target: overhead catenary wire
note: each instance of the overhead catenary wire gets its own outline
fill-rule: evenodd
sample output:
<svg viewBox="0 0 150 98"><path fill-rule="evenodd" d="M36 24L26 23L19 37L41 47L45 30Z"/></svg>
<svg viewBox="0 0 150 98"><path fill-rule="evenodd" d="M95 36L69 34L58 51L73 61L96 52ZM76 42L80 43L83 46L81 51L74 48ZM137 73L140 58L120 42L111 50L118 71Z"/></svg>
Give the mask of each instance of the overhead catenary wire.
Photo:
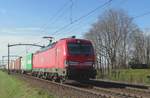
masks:
<svg viewBox="0 0 150 98"><path fill-rule="evenodd" d="M134 16L133 19L135 19L140 18L145 16L150 15L150 11L148 12L146 12L140 15Z"/></svg>
<svg viewBox="0 0 150 98"><path fill-rule="evenodd" d="M54 26L54 22L55 24L57 20L58 22L57 18L61 17L65 12L66 11L63 11L66 6L70 3L70 0L69 0L61 6L60 9L57 10L55 14L51 17L49 17L48 21L40 27L41 33L44 33L45 29L49 28L48 27L48 24L53 24ZM41 41L37 42L33 44L39 44L43 42ZM73 2L73 1L72 0L72 2Z"/></svg>
<svg viewBox="0 0 150 98"><path fill-rule="evenodd" d="M132 18L133 20L139 18L149 15L150 15L150 12L145 12L145 13L135 16ZM82 17L81 17L77 19L72 22L73 23L68 24L70 27L70 24L73 24L77 22L77 21L82 19ZM67 24L65 28L64 26L64 29L68 27ZM113 1L111 0L108 2ZM57 30L56 34L58 32ZM62 29L63 31L63 28ZM60 30L61 30L61 29L60 28ZM72 31L72 30L71 29L71 31ZM53 34L54 34L54 33L53 32ZM57 36L58 36L58 35L57 34Z"/></svg>
<svg viewBox="0 0 150 98"><path fill-rule="evenodd" d="M96 11L96 10L100 9L100 8L105 6L105 4L106 6L108 2L109 3L113 0L109 0L109 1L104 3L104 4L99 6L92 10L88 13L84 15L73 21L72 16L72 12L73 0L69 0L69 2L67 2L63 5L65 6L62 6L60 10L57 12L62 11L61 9L67 5L67 3L71 2L69 3L71 3L70 8L71 6L70 19L70 23L67 25L66 25L63 27L57 30L59 30L64 29L71 25L72 24L76 23L77 22L90 15ZM51 24L56 23L54 20ZM44 28L42 32L43 34L44 32ZM54 33L57 32L56 30ZM53 35L55 34L50 34ZM39 41L38 43L40 43ZM55 17L55 19L56 19L56 18Z"/></svg>
<svg viewBox="0 0 150 98"><path fill-rule="evenodd" d="M134 20L138 18L144 17L145 16L150 15L150 11L149 11L147 12L146 12L142 14L132 17L132 20ZM79 27L81 27L80 23L78 26ZM72 30L71 29L71 31L72 31ZM57 35L58 35L58 34L57 33Z"/></svg>
<svg viewBox="0 0 150 98"><path fill-rule="evenodd" d="M58 15L60 15L60 14L62 15L62 14L66 13L63 10L64 10L65 7L71 2L69 0L63 4L60 8L60 9L57 10L56 13L50 17L49 17L48 21L40 27L40 29L43 34L44 30L48 27L48 24L52 24L52 23L55 23L55 21L57 21L57 18L59 18L59 16ZM63 11L63 12L62 11ZM61 13L62 12L62 13Z"/></svg>
<svg viewBox="0 0 150 98"><path fill-rule="evenodd" d="M91 22L87 21L87 19L86 18L87 18L88 16L86 18L84 18L84 20L86 19L86 21L83 21L83 18L82 21L77 22L66 28L65 31L67 30L67 32L64 32L64 33L60 33L56 35L60 37L60 35L64 36L64 34L70 33L69 32L72 32L73 30L75 30L75 29L80 29L80 28L85 29L85 25L89 24ZM106 8L106 7L108 8L108 7L110 7L110 5L111 3L107 4L108 5L102 8ZM93 15L93 14L92 14ZM91 15L90 15L91 16ZM88 19L89 20L89 19ZM84 23L83 22L84 22ZM83 24L82 24L83 23ZM74 28L75 27L75 28Z"/></svg>
<svg viewBox="0 0 150 98"><path fill-rule="evenodd" d="M60 8L60 9L57 10L55 14L51 17L50 16L47 22L47 23L44 24L40 27L41 33L44 33L45 29L49 27L46 25L50 24L53 24L54 26L54 23L57 23L55 22L59 20L56 19L60 17L66 12L62 10L65 8L71 1L71 3L70 7L72 8L73 4L73 0L69 0L63 4ZM33 44L39 44L43 42L41 41L37 42ZM71 11L71 16L69 17L72 17L72 13ZM68 6L68 8L69 8L69 7ZM72 12L72 9L71 10ZM61 14L61 12L62 12L62 13Z"/></svg>
<svg viewBox="0 0 150 98"><path fill-rule="evenodd" d="M84 15L73 21L61 28L54 32L55 34L64 29L77 22L90 15L98 9L102 7L97 7L97 8L94 9L88 13ZM146 12L140 15L134 16L133 19L135 19L140 18L145 16L150 15L150 12ZM105 3L101 6L103 7L107 4L106 3L109 3L113 0L109 0L109 1ZM42 42L41 41L37 43L34 44L38 44ZM45 23L45 25L46 25L46 24ZM44 25L43 24L43 26L44 26Z"/></svg>
<svg viewBox="0 0 150 98"><path fill-rule="evenodd" d="M48 21L40 27L41 33L44 33L45 29L48 27L48 24L52 24L56 22L55 20L57 19L57 15L58 17L64 14L64 12L62 12L64 8L67 6L68 3L70 3L70 1L69 0L63 4L60 8L61 8L56 11L56 13L52 17L49 17ZM33 44L39 44L42 43L42 41L37 42ZM30 49L29 47L28 49ZM62 12L62 13L61 12ZM60 15L59 14L60 14ZM58 16L59 15L59 16Z"/></svg>
<svg viewBox="0 0 150 98"><path fill-rule="evenodd" d="M54 35L64 29L65 29L71 25L77 22L90 15L99 9L102 8L108 4L112 2L112 0L110 0L101 5L92 10L86 14L80 17L75 20L72 21L72 23L70 23L66 25L65 25L57 30L53 33L51 34Z"/></svg>
<svg viewBox="0 0 150 98"><path fill-rule="evenodd" d="M72 23L73 17L72 19L73 14L72 16L73 4L74 6L73 0L70 0L71 3L70 8L70 23Z"/></svg>
<svg viewBox="0 0 150 98"><path fill-rule="evenodd" d="M73 24L77 22L90 15L94 12L102 7L103 7L111 2L113 0L109 0L109 1L100 6L99 6L88 13L84 15L73 21L72 20L71 18L73 17L70 15L70 20L71 22L70 23L55 31L52 35L57 34L55 33L59 33L59 31L60 31L67 28L68 27ZM136 19L150 14L150 12L145 12L147 13L144 13L140 15L133 17L133 19ZM37 44L41 43L42 42L38 42ZM71 1L73 0L69 0ZM71 11L71 13L72 13L72 12Z"/></svg>
<svg viewBox="0 0 150 98"><path fill-rule="evenodd" d="M64 34L66 34L74 32L74 30L80 29L80 30L87 27L84 26L88 26L86 25L90 22L88 21L81 21L77 23L72 25L72 26L69 27L64 30L68 32L66 32L57 34L57 38L59 35L60 39L62 35L63 38ZM76 33L78 33L77 31ZM71 37L71 34L70 35Z"/></svg>

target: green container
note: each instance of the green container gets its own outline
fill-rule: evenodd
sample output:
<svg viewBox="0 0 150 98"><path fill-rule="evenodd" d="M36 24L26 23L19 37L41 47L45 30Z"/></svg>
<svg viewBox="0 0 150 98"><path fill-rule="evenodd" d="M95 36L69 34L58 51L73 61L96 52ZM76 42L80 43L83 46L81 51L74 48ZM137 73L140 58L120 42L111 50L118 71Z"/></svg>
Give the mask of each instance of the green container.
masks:
<svg viewBox="0 0 150 98"><path fill-rule="evenodd" d="M26 56L24 56L23 58L22 56L21 63L21 68L22 70L26 70Z"/></svg>
<svg viewBox="0 0 150 98"><path fill-rule="evenodd" d="M22 70L27 71L33 70L32 69L32 53L28 53L27 55L22 58L22 68L21 66Z"/></svg>
<svg viewBox="0 0 150 98"><path fill-rule="evenodd" d="M30 53L26 55L26 70L32 70L32 55L33 57L32 53Z"/></svg>

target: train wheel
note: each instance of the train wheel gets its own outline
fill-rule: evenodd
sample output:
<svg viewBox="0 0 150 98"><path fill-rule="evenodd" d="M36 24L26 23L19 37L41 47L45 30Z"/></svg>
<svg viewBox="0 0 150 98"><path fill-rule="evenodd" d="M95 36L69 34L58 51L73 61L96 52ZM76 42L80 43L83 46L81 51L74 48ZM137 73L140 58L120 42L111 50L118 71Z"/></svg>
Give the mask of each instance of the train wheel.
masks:
<svg viewBox="0 0 150 98"><path fill-rule="evenodd" d="M60 80L59 78L59 83L63 84L65 81L64 77L63 79L62 77Z"/></svg>
<svg viewBox="0 0 150 98"><path fill-rule="evenodd" d="M64 80L63 82L63 79L59 79L59 83L63 84Z"/></svg>
<svg viewBox="0 0 150 98"><path fill-rule="evenodd" d="M57 77L54 76L52 79L53 82L57 82Z"/></svg>

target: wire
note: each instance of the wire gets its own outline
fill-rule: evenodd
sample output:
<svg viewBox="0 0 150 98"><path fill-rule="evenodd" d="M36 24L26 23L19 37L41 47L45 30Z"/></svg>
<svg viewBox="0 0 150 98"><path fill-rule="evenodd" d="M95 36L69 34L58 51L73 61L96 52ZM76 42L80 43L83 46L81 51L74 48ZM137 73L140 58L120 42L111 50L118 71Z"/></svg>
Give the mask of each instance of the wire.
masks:
<svg viewBox="0 0 150 98"><path fill-rule="evenodd" d="M50 24L49 22L52 22L53 21L53 22L56 22L54 20L56 20L58 17L57 17L61 11L62 12L69 2L70 3L70 1L68 1L60 7L61 8L56 11L56 13L52 17L49 17L49 18L47 22L41 26L41 29L43 33L45 29L47 28L48 24ZM64 13L64 12L62 14ZM52 23L51 24L52 24Z"/></svg>
<svg viewBox="0 0 150 98"><path fill-rule="evenodd" d="M75 23L76 24L75 29L73 25L71 27L67 28L67 32L64 32L64 33L60 33L56 35L59 36L60 39L61 35L64 36L64 34L68 33L68 32L73 32L74 30L79 29L81 30L81 29L85 29L85 25L89 26L87 24L91 23L89 21L85 21L85 22L84 21L80 21L81 22ZM107 5L107 8L110 7L110 5L111 3L109 3L109 5ZM65 31L66 31L66 28ZM92 15L94 15L92 14ZM84 18L85 19L85 18ZM89 19L88 19L89 20ZM84 22L84 23L83 22Z"/></svg>
<svg viewBox="0 0 150 98"><path fill-rule="evenodd" d="M110 0L104 3L104 4L97 7L86 14L82 16L68 24L59 29L55 31L52 35L57 33L62 30L75 23L81 20L90 15L99 9L105 6L111 2L113 0ZM55 16L61 11L62 11L62 10L67 4L68 2L64 4L61 8L61 9L59 9L55 15L53 16ZM55 18L57 17L53 17L51 18L50 19L50 20ZM36 44L42 43L40 42L42 41L35 43ZM46 24L42 25L44 26L48 25ZM24 51L20 53L21 55Z"/></svg>
<svg viewBox="0 0 150 98"><path fill-rule="evenodd" d="M139 18L150 14L150 12L145 12L147 13L144 13L140 15L134 16L133 19Z"/></svg>
<svg viewBox="0 0 150 98"><path fill-rule="evenodd" d="M73 1L74 0L70 0L71 3L70 8L70 23L72 23L72 15L73 5L74 4Z"/></svg>
<svg viewBox="0 0 150 98"><path fill-rule="evenodd" d="M64 29L73 24L77 22L90 15L99 9L105 6L111 2L113 0L110 0L104 3L104 4L97 7L86 14L73 21L71 21L73 22L68 24L66 25L65 25L59 29L57 30L53 33L51 34L53 35Z"/></svg>
<svg viewBox="0 0 150 98"><path fill-rule="evenodd" d="M135 16L132 18L133 20L139 18L146 16L146 15L150 15L150 12L146 12L140 15ZM83 27L79 24L78 26L80 27ZM72 29L72 28L71 29ZM72 30L71 31L72 31Z"/></svg>
<svg viewBox="0 0 150 98"><path fill-rule="evenodd" d="M111 2L113 0L109 0L109 1L104 3L104 4L97 7L86 14L73 21L72 20L72 15L70 15L70 20L71 22L70 23L55 31L52 35L55 35L57 32L62 30L77 22L90 15L96 11L97 10L101 8L102 7L103 7ZM72 0L68 1L71 2L71 6L73 6L73 1ZM72 11L69 13L72 14ZM68 2L65 4L66 5ZM54 23L56 23L55 21ZM62 6L62 8L63 8L63 7Z"/></svg>

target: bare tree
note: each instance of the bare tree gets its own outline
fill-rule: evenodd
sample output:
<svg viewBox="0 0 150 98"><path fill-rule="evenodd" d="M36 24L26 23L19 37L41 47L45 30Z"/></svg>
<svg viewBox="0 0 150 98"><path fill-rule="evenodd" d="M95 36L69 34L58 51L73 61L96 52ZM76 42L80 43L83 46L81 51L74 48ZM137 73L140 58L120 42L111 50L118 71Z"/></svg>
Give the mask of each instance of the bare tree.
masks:
<svg viewBox="0 0 150 98"><path fill-rule="evenodd" d="M148 28L144 30L145 36L145 49L146 53L145 51L146 55L145 53L146 56L145 59L146 64L149 65L150 68L150 28Z"/></svg>
<svg viewBox="0 0 150 98"><path fill-rule="evenodd" d="M132 33L131 38L132 36L131 40L132 38L131 43L132 41L132 50L131 48L132 52L131 51L132 55L131 54L132 58L131 56L132 60L131 58L132 62L132 63L137 64L146 64L146 46L147 48L146 43L146 39L144 38L146 38L143 33L143 32L139 30L136 32Z"/></svg>
<svg viewBox="0 0 150 98"><path fill-rule="evenodd" d="M125 68L127 64L128 50L129 45L128 42L129 35L134 31L136 30L137 26L132 22L132 18L131 18L127 15L125 11L121 10L110 9L108 10L107 10L99 17L97 22L92 25L92 27L88 33L86 33L85 37L91 40L93 43L96 51L97 57L98 66L100 66L100 68L107 69L107 70L109 73L111 69Z"/></svg>

